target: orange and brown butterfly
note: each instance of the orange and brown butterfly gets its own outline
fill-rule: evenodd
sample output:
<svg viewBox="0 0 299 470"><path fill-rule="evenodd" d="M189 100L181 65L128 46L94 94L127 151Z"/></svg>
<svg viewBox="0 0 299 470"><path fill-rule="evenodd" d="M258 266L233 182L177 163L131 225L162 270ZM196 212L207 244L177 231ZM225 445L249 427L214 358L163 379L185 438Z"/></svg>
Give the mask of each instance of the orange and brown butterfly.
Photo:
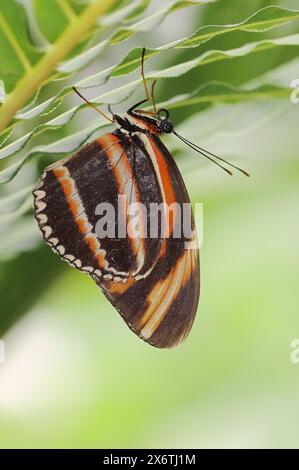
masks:
<svg viewBox="0 0 299 470"><path fill-rule="evenodd" d="M142 231L133 234L126 231L125 236L119 237L119 221L116 216L114 223L113 237L99 237L96 229L99 216L97 209L98 205L109 203L118 214L119 195L124 195L130 203L142 203L146 211L138 214L137 227L148 227L151 222L151 205L155 203L164 207L174 206L178 208L190 202L182 177L174 160L160 138L162 133L173 133L195 150L219 165L213 158L223 160L186 140L174 130L168 111L164 109L157 111L154 98L155 81L150 95L144 75L144 48L142 52L141 70L146 96L144 100L131 107L123 117L112 113L111 118L95 107L95 109L116 125L116 129L86 145L75 154L46 168L33 192L35 217L45 240L58 255L72 266L90 275L119 312L133 332L151 345L161 348L175 347L186 338L193 324L198 304L200 287L199 268L199 255L193 217L191 223L190 237L174 236L174 226L181 215L180 210L172 211L167 218L166 237L159 231L152 236L144 236ZM153 104L153 111L145 111L137 108L151 99ZM78 90L74 89L83 100L87 101ZM128 214L126 221L130 222Z"/></svg>

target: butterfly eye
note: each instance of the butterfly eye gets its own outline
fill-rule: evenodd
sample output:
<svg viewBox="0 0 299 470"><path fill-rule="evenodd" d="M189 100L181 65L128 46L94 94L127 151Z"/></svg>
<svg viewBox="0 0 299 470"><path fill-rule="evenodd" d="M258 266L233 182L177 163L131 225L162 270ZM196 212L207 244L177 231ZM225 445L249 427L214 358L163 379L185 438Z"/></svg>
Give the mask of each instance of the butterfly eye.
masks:
<svg viewBox="0 0 299 470"><path fill-rule="evenodd" d="M162 108L157 111L157 114L160 120L168 120L169 116L169 111L166 109Z"/></svg>

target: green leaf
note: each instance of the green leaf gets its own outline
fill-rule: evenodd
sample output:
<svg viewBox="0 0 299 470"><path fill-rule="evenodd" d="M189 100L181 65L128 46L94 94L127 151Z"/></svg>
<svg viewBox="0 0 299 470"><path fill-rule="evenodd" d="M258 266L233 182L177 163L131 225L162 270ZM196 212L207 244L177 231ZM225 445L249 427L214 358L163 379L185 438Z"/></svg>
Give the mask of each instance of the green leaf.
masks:
<svg viewBox="0 0 299 470"><path fill-rule="evenodd" d="M0 201L0 215L6 213L10 213L13 211L17 210L23 203L27 197L31 192L33 188L33 187L32 183L31 185L25 187L20 190L1 198Z"/></svg>
<svg viewBox="0 0 299 470"><path fill-rule="evenodd" d="M68 78L70 75L84 67L93 60L99 56L106 46L112 46L128 39L139 31L149 29L165 19L167 15L182 7L181 2L175 1L169 7L158 10L152 15L132 25L127 29L120 28L109 38L99 42L93 47L90 43L84 44L89 46L84 52L80 51L69 59L58 63L55 68L56 73L49 76L48 81L64 78ZM15 118L12 124L12 128L19 120L26 119L30 119L41 114L46 114L52 112L62 101L64 97L72 91L72 87L69 86L62 89L55 97L51 98L35 107L33 106L34 102L15 113ZM101 20L101 26L110 27L120 21L123 21L127 15L136 18L148 5L150 1L136 0L127 5L126 2L124 7L111 13ZM51 4L47 4L47 9L41 9L40 15L47 18L47 24L49 23ZM197 2L186 2L185 8L189 6L197 6L206 3L211 0L202 0ZM12 115L11 106L6 106L0 112L0 120L2 114L4 116L3 123L8 122L8 118L5 115L6 107ZM0 81L0 102L5 100L5 90ZM60 0L59 7L68 3ZM39 94L39 88L36 84L36 94ZM75 18L69 18L69 21L75 22ZM60 33L63 33L63 28L60 24ZM4 125L0 123L0 132ZM41 5L37 2L39 9ZM17 94L16 98L21 99ZM23 93L21 94L24 102ZM35 70L35 76L38 71ZM27 78L25 74L24 80ZM59 25L55 27L59 28Z"/></svg>
<svg viewBox="0 0 299 470"><path fill-rule="evenodd" d="M26 213L32 206L32 198L30 193L14 211L10 211L6 213L0 213L0 224L1 228L7 230L9 225ZM28 191L26 190L25 194Z"/></svg>
<svg viewBox="0 0 299 470"><path fill-rule="evenodd" d="M40 236L35 222L32 216L28 216L16 221L9 237L4 233L0 235L0 258L1 262L0 283L0 295L3 300L1 304L0 327L0 335L2 338L6 331L25 315L35 303L38 298L43 295L52 283L57 280L59 276L64 270L64 266L51 252L45 244L41 244L40 248L35 249L40 242ZM46 268L41 276L41 265ZM16 295L16 290L13 286L18 286L18 295ZM34 249L34 253L26 252Z"/></svg>
<svg viewBox="0 0 299 470"><path fill-rule="evenodd" d="M159 71L148 72L148 77L156 79L176 77L184 74L192 69L206 64L223 60L227 60L272 48L284 45L299 46L299 34L276 39L259 41L247 44L239 48L226 51L213 50L205 52L197 58ZM81 103L68 111L38 126L29 133L6 146L0 149L0 160L3 160L22 150L32 137L50 129L57 129L62 127L68 123L75 116L77 112L83 109L88 105ZM124 92L126 97L141 81L141 78L122 87L114 89L113 91L97 97L92 100L95 104L103 104L108 98L111 103L111 97L120 93L120 91ZM0 173L0 182L7 182L11 180L23 164L19 167L14 163ZM93 77L99 79L99 74ZM10 168L14 169L10 173Z"/></svg>
<svg viewBox="0 0 299 470"><path fill-rule="evenodd" d="M265 32L299 18L299 11L291 10L276 6L269 6L258 11L240 23L232 25L226 25L204 26L200 28L187 39L181 42L177 47L184 48L196 47L212 39L217 36L229 33L233 31L261 32Z"/></svg>
<svg viewBox="0 0 299 470"><path fill-rule="evenodd" d="M289 36L273 39L258 41L246 44L238 48L226 51L218 50L211 50L204 53L197 58L177 65L172 66L154 74L156 79L161 77L165 78L176 77L186 73L196 67L207 64L224 60L233 59L237 57L240 57L265 50L281 46L299 46L299 34L295 34Z"/></svg>
<svg viewBox="0 0 299 470"><path fill-rule="evenodd" d="M0 148L2 147L9 138L11 136L13 129L11 128L9 128L5 130L0 136Z"/></svg>
<svg viewBox="0 0 299 470"><path fill-rule="evenodd" d="M135 21L138 17L142 15L142 14L148 7L151 1L152 0L143 0L129 15L128 14L124 20L124 23L129 23L127 22Z"/></svg>
<svg viewBox="0 0 299 470"><path fill-rule="evenodd" d="M281 99L289 97L290 89L282 87L267 85L249 89L232 87L228 84L219 82L213 82L204 85L192 93L181 95L177 97L159 104L158 106L172 109L204 103L231 103L256 99L260 100ZM108 125L106 121L101 122L98 118L94 124L83 130L72 134L65 138L58 140L52 144L34 147L27 152L22 158L10 165L0 172L0 183L6 183L12 180L20 170L26 162L33 158L38 158L43 155L47 154L61 158L77 150L97 131ZM7 158L7 152L16 151L16 142L12 146L8 146L6 149L0 150L0 159ZM26 143L23 137L17 141L20 150ZM65 112L65 119L71 117Z"/></svg>
<svg viewBox="0 0 299 470"><path fill-rule="evenodd" d="M76 19L76 14L68 3L63 1L43 0L33 0L33 7L37 22L40 30L47 41L52 44L56 41L66 28L70 22ZM56 21L52 22L49 18L56 18Z"/></svg>
<svg viewBox="0 0 299 470"><path fill-rule="evenodd" d="M25 12L22 6L8 0L2 0L0 14L0 41L1 45L0 54L0 76L5 85L5 89L6 93L10 93L14 88L19 80L25 73L29 72L34 65L40 58L43 55L31 44L27 33Z"/></svg>
<svg viewBox="0 0 299 470"><path fill-rule="evenodd" d="M271 85L264 85L254 88L234 87L229 84L220 82L211 82L201 86L193 92L180 95L167 101L160 103L159 107L167 107L167 109L177 109L182 107L198 105L204 103L232 103L241 102L249 100L267 100L288 98L290 93L289 87L287 88Z"/></svg>
<svg viewBox="0 0 299 470"><path fill-rule="evenodd" d="M23 150L22 154L0 170L0 182L6 183L12 180L28 160L37 161L46 155L50 156L55 160L76 151L98 131L106 127L107 123L98 118L86 128L79 131L73 131L63 138L56 138L55 142L42 145L36 145L28 149L26 146L32 138L46 131L64 128L76 114L86 107L86 103L80 103L49 120L39 122L31 130L7 145L6 141L11 135L12 127L7 128L0 137L0 160L5 160ZM284 87L265 85L237 88L226 83L216 82L208 82L194 91L176 96L159 104L170 109L190 108L189 115L195 113L199 114L212 104L240 103L253 100L266 102L276 99L286 99L291 91ZM195 47L211 39L216 35L225 34L233 30L266 31L297 18L299 13L277 7L270 7L259 11L241 23L234 25L213 26L200 28L188 38L184 38L157 48L146 50L146 60L156 55L166 54L172 49ZM57 63L56 70L61 74L70 74L79 69L101 54L105 48L122 42L142 31L150 29L164 19L170 13L186 7L206 3L204 2L174 1L169 7L165 7L125 28L121 26L111 36L84 50L78 51L66 61ZM201 54L196 58L160 70L147 72L147 76L152 79L178 77L197 67L211 63L241 57L245 57L253 53L282 46L299 46L299 34L272 39L264 39L243 45L235 49L225 50L210 50ZM85 79L75 82L76 86L83 88L99 86L111 79L129 74L139 67L142 48L135 47L126 55L118 65L108 68ZM27 213L31 204L31 184L0 200L0 217L2 226L10 226L15 223ZM35 95L31 103L17 112L14 124L20 121L28 121L39 116L46 116L60 105L67 94L71 92L72 84L61 89L59 94L43 102L38 102L39 89L35 89ZM128 2L122 2L122 13L117 8L101 21L101 26L122 20L138 16L145 10L149 2L138 1L134 6ZM128 97L141 82L141 78L113 89L93 99L95 104L112 103L119 103ZM5 98L5 88L0 86L0 97ZM87 10L88 3L85 8L74 12L75 16ZM65 12L72 25L76 18L71 19ZM67 2L56 2L60 7ZM203 103L205 107L198 108Z"/></svg>
<svg viewBox="0 0 299 470"><path fill-rule="evenodd" d="M46 154L60 156L60 157L73 152L80 147L93 135L95 131L107 126L107 122L101 122L98 118L95 124L86 128L81 131L72 134L66 137L48 145L41 145L33 148L22 158L0 171L0 183L6 183L12 180L27 161L28 161L33 157L40 157ZM18 144L20 146L19 151L25 144L23 138L20 138Z"/></svg>
<svg viewBox="0 0 299 470"><path fill-rule="evenodd" d="M32 217L29 216L18 219L16 218L15 222L10 228L10 235L8 238L6 231L0 233L0 258L1 262L8 260L15 257L19 253L23 251L28 251L35 248L40 240L39 232L36 229L36 225Z"/></svg>
<svg viewBox="0 0 299 470"><path fill-rule="evenodd" d="M182 1L178 0L167 6L163 8L158 10L153 14L126 28L120 28L112 37L109 42L110 45L116 44L120 43L129 38L133 36L140 31L147 31L154 28L160 23L171 13L173 13L179 10L194 6L198 6L210 3L216 0Z"/></svg>
<svg viewBox="0 0 299 470"><path fill-rule="evenodd" d="M134 71L140 66L141 48L133 48L127 55L117 66L106 69L87 78L73 84L77 87L84 88L97 87L105 83L111 78L117 78L128 74ZM278 7L267 7L254 15L240 24L252 28L251 31L258 27L257 23L254 19L268 16L268 22L263 24L263 31L271 29L280 25L284 22L298 18L299 13L292 10L288 10ZM20 112L16 114L16 119L30 119L41 114L46 114L53 111L56 107L60 105L65 96L72 92L72 86L67 86L60 91L58 95L40 104L28 113ZM97 55L96 48L99 50L108 44L113 45L117 38L117 42L126 40L140 30L141 26L146 28L151 24L152 16L147 18L133 25L128 29L120 29L111 39L99 44L95 48L95 56ZM173 43L165 45L156 49L146 49L145 61L156 55L160 54L165 50L183 47L195 47L193 42L188 46L186 44L186 39L182 39ZM176 9L181 2L175 2L171 8L158 11L153 16L157 18ZM210 31L210 34L197 39L197 45L208 41L216 35ZM228 29L233 27L223 26L217 26L217 34L224 34L228 32ZM195 2L186 2L189 6ZM238 24L234 28L240 29ZM92 49L88 54L94 53ZM85 53L82 54L83 61ZM163 70L161 75L163 77Z"/></svg>
<svg viewBox="0 0 299 470"><path fill-rule="evenodd" d="M22 6L10 0L3 0L1 4L0 19L0 39L1 43L0 58L0 99L3 103L0 109L0 131L4 131L16 114L38 91L40 87L49 81L66 76L84 66L101 52L108 41L104 41L90 49L90 34L95 39L95 31L103 29L105 23L111 27L124 19L126 15L131 15L144 4L144 0L136 0L122 9L118 9L116 17L111 12L111 17L107 16L98 24L99 17L109 10L116 0L95 0L81 8L74 9L68 0L41 0L33 3L36 18L27 13L28 19ZM30 18L36 20L38 24L38 31L44 39L45 49L37 48L32 40L34 34L30 30L30 39L27 31L33 28ZM84 54L81 50L88 46L88 50ZM13 30L11 26L15 22L16 26ZM69 60L64 60L71 56Z"/></svg>

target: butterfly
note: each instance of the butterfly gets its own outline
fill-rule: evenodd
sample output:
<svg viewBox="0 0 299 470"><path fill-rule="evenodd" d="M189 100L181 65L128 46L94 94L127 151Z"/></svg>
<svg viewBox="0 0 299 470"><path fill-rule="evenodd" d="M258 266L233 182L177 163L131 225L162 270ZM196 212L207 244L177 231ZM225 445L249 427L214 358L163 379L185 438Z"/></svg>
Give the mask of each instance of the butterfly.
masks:
<svg viewBox="0 0 299 470"><path fill-rule="evenodd" d="M114 114L110 108L111 117L86 100L76 88L73 89L80 97L116 126L115 130L100 137L86 145L73 155L55 163L46 168L33 192L35 217L45 242L67 263L92 277L108 299L121 315L132 331L149 344L159 348L170 348L178 345L188 336L196 315L200 293L199 252L193 215L189 219L189 230L179 232L175 229L184 223L184 208L191 205L186 187L176 163L160 137L164 134L174 134L192 149L200 153L231 174L230 170L221 165L224 160L194 144L177 133L166 109L157 110L154 97L155 80L149 93L144 73L145 48L141 60L141 71L146 98L133 106L123 116ZM147 111L138 107L152 99L153 111ZM132 214L127 208L140 204L144 210ZM158 229L149 234L154 219ZM106 207L112 209L109 216L104 217ZM130 223L135 230L127 230ZM108 225L111 235L107 237ZM243 170L229 164L246 174Z"/></svg>

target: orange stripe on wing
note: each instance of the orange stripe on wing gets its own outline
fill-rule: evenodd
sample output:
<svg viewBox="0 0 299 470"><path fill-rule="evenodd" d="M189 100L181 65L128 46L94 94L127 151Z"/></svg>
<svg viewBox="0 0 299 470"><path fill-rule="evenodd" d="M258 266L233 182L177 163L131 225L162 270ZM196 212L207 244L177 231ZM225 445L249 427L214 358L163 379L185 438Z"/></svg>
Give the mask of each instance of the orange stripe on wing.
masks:
<svg viewBox="0 0 299 470"><path fill-rule="evenodd" d="M89 222L82 202L78 193L75 182L71 177L68 168L62 165L52 169L53 173L60 184L66 197L67 202L71 213L77 226L79 231L83 236L86 243L97 259L98 265L101 269L108 269L108 264L105 258L105 251L100 248L100 244L97 237L92 231L92 226Z"/></svg>
<svg viewBox="0 0 299 470"><path fill-rule="evenodd" d="M171 177L168 170L168 166L164 156L160 149L158 147L153 138L149 138L150 145L155 155L161 177L165 197L165 201L169 210L170 204L176 203L176 199L173 186ZM170 235L173 233L176 214L175 206L173 206L175 210L171 211L167 211L166 225L167 229L166 233Z"/></svg>
<svg viewBox="0 0 299 470"><path fill-rule="evenodd" d="M149 306L144 313L141 318L138 324L138 329L142 329L158 309L164 296L166 292L169 287L172 280L174 271L171 271L167 277L167 278L157 282L152 290L147 297L147 301Z"/></svg>
<svg viewBox="0 0 299 470"><path fill-rule="evenodd" d="M165 197L165 202L169 205L176 201L175 193L174 190L171 177L168 170L168 165L163 154L155 142L153 138L149 138L149 141L152 148L158 164L159 170L161 176Z"/></svg>
<svg viewBox="0 0 299 470"><path fill-rule="evenodd" d="M165 279L157 283L149 294L146 300L149 305L148 309L144 313L140 321L142 328L140 332L141 336L147 339L152 336L168 313L180 291L186 284L190 278L193 270L192 253L188 250L177 260L176 264L168 274Z"/></svg>
<svg viewBox="0 0 299 470"><path fill-rule="evenodd" d="M152 137L149 137L143 134L142 133L139 137L142 141L148 153L153 165L155 172L160 188L162 196L163 203L166 205L165 210L165 232L161 235L165 238L168 238L173 233L175 221L176 213L176 207L174 204L171 208L171 205L177 202L172 182L171 176L168 170L168 165L164 156Z"/></svg>
<svg viewBox="0 0 299 470"><path fill-rule="evenodd" d="M68 204L70 208L72 215L77 218L81 213L82 208L81 208L79 203L78 203L76 198L74 197L72 197L68 199Z"/></svg>

